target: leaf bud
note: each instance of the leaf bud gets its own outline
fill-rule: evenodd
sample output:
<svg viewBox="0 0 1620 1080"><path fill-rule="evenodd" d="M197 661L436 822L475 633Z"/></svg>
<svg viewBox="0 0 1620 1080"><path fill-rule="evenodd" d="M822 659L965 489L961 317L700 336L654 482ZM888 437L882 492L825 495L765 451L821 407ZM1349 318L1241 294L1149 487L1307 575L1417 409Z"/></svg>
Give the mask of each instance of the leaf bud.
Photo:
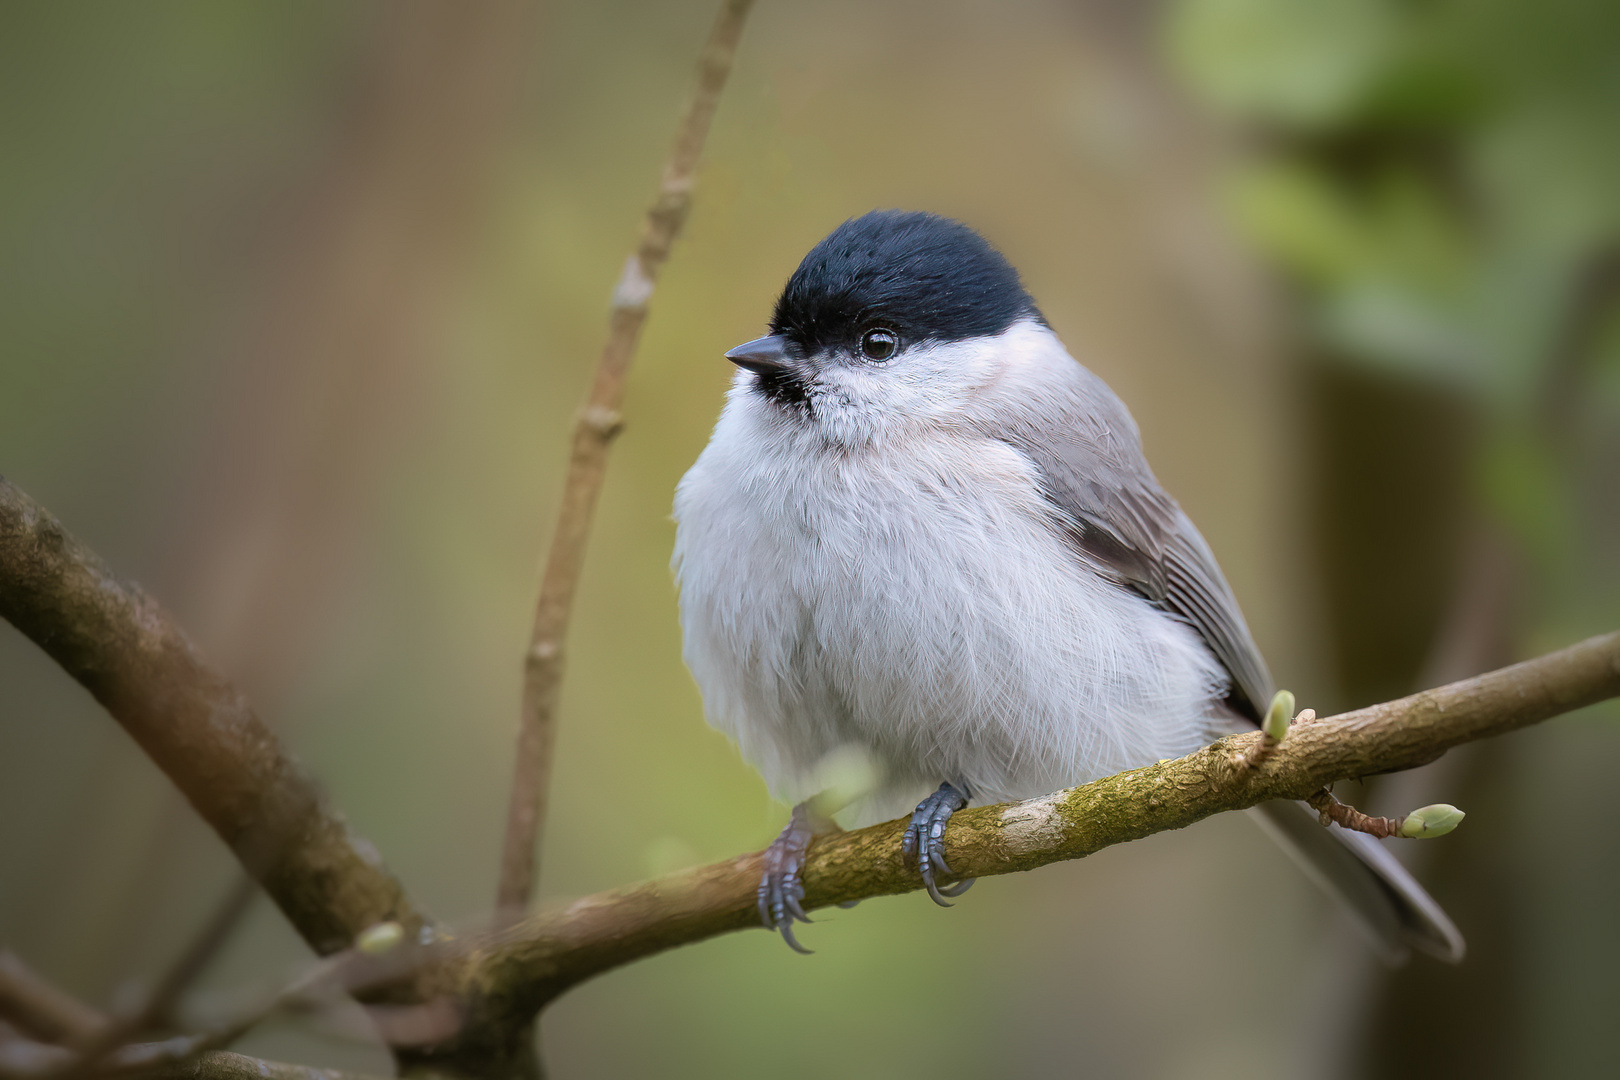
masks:
<svg viewBox="0 0 1620 1080"><path fill-rule="evenodd" d="M362 953L373 956L380 956L392 950L403 941L405 934L403 926L398 921L385 921L371 926L362 931L355 939L355 948Z"/></svg>
<svg viewBox="0 0 1620 1080"><path fill-rule="evenodd" d="M1399 836L1410 838L1431 838L1441 836L1453 831L1465 816L1464 812L1449 804L1433 804L1411 812L1403 821L1399 830Z"/></svg>
<svg viewBox="0 0 1620 1080"><path fill-rule="evenodd" d="M1262 725L1262 730L1268 739L1275 742L1281 742L1286 737L1296 704L1294 695L1286 690L1280 690L1275 693Z"/></svg>

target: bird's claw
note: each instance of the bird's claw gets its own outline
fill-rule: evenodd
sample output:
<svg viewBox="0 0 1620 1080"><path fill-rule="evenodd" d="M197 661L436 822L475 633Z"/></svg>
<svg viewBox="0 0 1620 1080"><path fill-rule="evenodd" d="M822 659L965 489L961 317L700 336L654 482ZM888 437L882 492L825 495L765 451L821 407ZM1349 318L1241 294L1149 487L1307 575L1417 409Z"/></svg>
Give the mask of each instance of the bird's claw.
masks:
<svg viewBox="0 0 1620 1080"><path fill-rule="evenodd" d="M763 871L757 893L757 901L761 922L766 928L780 933L785 943L796 952L807 955L813 952L800 944L793 933L793 922L812 922L802 907L804 892L801 874L805 858L813 833L803 813L796 808L790 823L765 851L763 857Z"/></svg>
<svg viewBox="0 0 1620 1080"><path fill-rule="evenodd" d="M930 896L936 904L946 907L952 906L947 899L959 896L970 888L975 879L966 879L942 888L936 881L936 873L955 876L945 858L943 844L946 826L952 814L968 805L968 796L948 781L918 805L902 840L902 848L905 855L916 857L920 874Z"/></svg>

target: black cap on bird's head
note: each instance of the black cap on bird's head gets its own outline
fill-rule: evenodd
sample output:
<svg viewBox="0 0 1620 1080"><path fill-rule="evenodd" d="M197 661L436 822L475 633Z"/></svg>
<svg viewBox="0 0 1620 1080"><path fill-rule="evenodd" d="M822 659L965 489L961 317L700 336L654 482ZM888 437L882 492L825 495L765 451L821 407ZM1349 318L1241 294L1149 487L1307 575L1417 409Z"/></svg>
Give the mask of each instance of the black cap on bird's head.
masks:
<svg viewBox="0 0 1620 1080"><path fill-rule="evenodd" d="M790 279L776 305L770 328L809 352L854 345L867 327L879 324L899 334L903 343L927 340L946 341L998 334L1018 319L1038 313L1015 268L972 228L951 219L924 212L874 211L843 223L809 252Z"/></svg>
<svg viewBox="0 0 1620 1080"><path fill-rule="evenodd" d="M954 220L929 213L888 210L871 212L841 224L806 255L779 297L771 322L771 335L731 350L727 358L764 376L780 368L787 357L833 353L880 362L906 346L923 342L946 342L999 334L1024 317L1044 321L1015 270L1002 255L972 229Z"/></svg>

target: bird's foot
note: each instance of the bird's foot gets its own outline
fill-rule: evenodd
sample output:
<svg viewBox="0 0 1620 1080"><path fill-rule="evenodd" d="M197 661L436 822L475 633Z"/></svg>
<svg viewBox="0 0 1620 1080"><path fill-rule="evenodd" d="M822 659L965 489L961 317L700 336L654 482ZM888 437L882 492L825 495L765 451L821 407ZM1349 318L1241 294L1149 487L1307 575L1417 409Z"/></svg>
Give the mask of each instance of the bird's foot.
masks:
<svg viewBox="0 0 1620 1080"><path fill-rule="evenodd" d="M802 906L804 891L801 875L808 847L816 832L806 804L800 804L794 808L789 824L763 853L763 871L757 894L758 909L763 925L768 929L779 932L787 945L802 955L814 952L800 945L793 932L794 921L811 922Z"/></svg>
<svg viewBox="0 0 1620 1080"><path fill-rule="evenodd" d="M954 873L945 860L943 840L947 823L954 812L968 806L969 796L947 781L917 806L901 843L904 854L917 857L919 872L932 900L943 907L953 906L945 898L959 896L970 888L975 879L968 878L946 887L939 886L936 881L937 872L949 876Z"/></svg>

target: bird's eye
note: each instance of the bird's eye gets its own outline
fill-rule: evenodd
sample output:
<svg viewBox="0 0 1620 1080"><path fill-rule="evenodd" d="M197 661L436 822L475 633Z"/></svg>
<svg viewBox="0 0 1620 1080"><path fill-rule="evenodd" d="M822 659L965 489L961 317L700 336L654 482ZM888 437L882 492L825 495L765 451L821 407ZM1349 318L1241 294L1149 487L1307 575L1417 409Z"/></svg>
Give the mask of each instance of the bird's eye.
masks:
<svg viewBox="0 0 1620 1080"><path fill-rule="evenodd" d="M870 360L881 361L891 358L898 349L898 337L893 331L882 328L873 328L864 334L861 341L861 348L864 356Z"/></svg>

